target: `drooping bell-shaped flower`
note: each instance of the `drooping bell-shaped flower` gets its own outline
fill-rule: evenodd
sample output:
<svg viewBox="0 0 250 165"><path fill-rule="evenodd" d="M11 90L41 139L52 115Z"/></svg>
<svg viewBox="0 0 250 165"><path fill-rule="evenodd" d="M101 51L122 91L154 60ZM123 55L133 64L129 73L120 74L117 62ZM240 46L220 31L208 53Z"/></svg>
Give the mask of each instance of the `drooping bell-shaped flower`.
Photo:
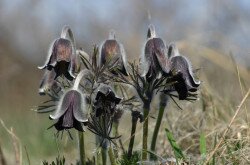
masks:
<svg viewBox="0 0 250 165"><path fill-rule="evenodd" d="M56 73L56 78L59 76L64 75L68 80L72 81L74 77L73 73L79 68L76 55L76 50L75 50L73 34L71 30L68 26L65 26L62 31L61 36L61 37L55 40L51 45L49 49L47 59L44 65L40 67L37 68L42 69L46 69L50 70L54 69ZM69 33L70 39L67 39L66 36L67 33Z"/></svg>
<svg viewBox="0 0 250 165"><path fill-rule="evenodd" d="M60 102L57 109L53 115L50 115L50 119L57 120L58 120L54 125L57 130L59 131L61 130L74 128L78 130L79 131L83 131L82 123L88 121L86 111L86 107L84 97L81 92L80 92L76 90L69 90L69 91L65 93L65 94L60 101Z"/></svg>
<svg viewBox="0 0 250 165"><path fill-rule="evenodd" d="M117 104L119 104L121 100L120 98L116 97L115 93L113 91L110 86L103 84L101 84L98 88L94 95L93 113L91 113L90 121L88 123L88 129L95 134L99 136L97 140L98 143L104 148L106 148L110 141L111 143L113 139L119 138L121 136L115 135L115 137L110 137L115 115L117 111Z"/></svg>
<svg viewBox="0 0 250 165"><path fill-rule="evenodd" d="M167 73L169 72L169 68L167 56L167 47L162 39L156 36L156 34L155 29L153 25L150 25L148 31L147 38L148 38L144 47L144 51L142 55L141 62L142 67L143 65L143 71L142 76L146 76L148 79L159 78L161 77L162 73Z"/></svg>
<svg viewBox="0 0 250 165"><path fill-rule="evenodd" d="M98 117L102 115L103 113L107 113L111 116L113 116L116 110L116 105L120 103L121 99L122 98L116 97L116 96L112 89L108 86L102 86L98 91L95 98L94 106L96 117Z"/></svg>
<svg viewBox="0 0 250 165"><path fill-rule="evenodd" d="M185 56L180 55L179 51L175 44L170 44L169 48L168 55L170 59L170 63L171 73L173 77L173 81L174 80L178 82L174 84L174 87L178 94L180 100L186 99L188 95L188 92L195 92L199 86L200 85L200 81L196 81L194 77L194 76L191 63L190 62Z"/></svg>
<svg viewBox="0 0 250 165"><path fill-rule="evenodd" d="M57 120L57 121L53 126L59 131L67 129L75 128L79 131L83 131L83 128L82 123L89 121L88 120L88 116L86 104L85 100L85 96L78 89L79 84L81 79L84 74L84 71L81 71L78 75L75 81L74 87L65 93L60 100L57 109L54 114L50 115L50 119Z"/></svg>
<svg viewBox="0 0 250 165"><path fill-rule="evenodd" d="M59 84L55 79L56 78L56 74L54 70L46 70L40 84L39 90L39 94L42 95L44 95L49 92L49 93L51 92L58 93L61 89L60 85Z"/></svg>
<svg viewBox="0 0 250 165"><path fill-rule="evenodd" d="M127 61L125 51L123 46L120 42L116 40L115 35L115 33L112 29L109 34L109 39L105 40L103 44L100 46L99 61L99 65L100 67L107 64L111 70L111 71L113 74L117 74L117 70L125 75L129 75L127 73Z"/></svg>

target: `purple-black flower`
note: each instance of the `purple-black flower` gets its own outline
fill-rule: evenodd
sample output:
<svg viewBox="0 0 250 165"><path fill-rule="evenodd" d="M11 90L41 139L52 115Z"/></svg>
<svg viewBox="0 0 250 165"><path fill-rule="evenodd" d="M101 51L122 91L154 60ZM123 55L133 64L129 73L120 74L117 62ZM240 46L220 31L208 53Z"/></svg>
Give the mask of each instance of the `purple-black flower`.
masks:
<svg viewBox="0 0 250 165"><path fill-rule="evenodd" d="M115 34L113 30L111 30L109 35L109 39L108 39L102 44L100 48L99 61L99 66L104 66L102 65L108 64L109 68L111 68L111 72L114 74L117 74L117 70L125 75L129 75L127 73L127 63L125 51L123 46L120 42L115 39Z"/></svg>
<svg viewBox="0 0 250 165"><path fill-rule="evenodd" d="M122 98L116 97L115 93L110 89L112 88L107 88L105 85L102 89L97 92L94 104L94 106L96 117L98 117L105 113L107 113L111 116L113 116L116 110L116 105L120 103L121 99Z"/></svg>
<svg viewBox="0 0 250 165"><path fill-rule="evenodd" d="M49 92L50 93L51 91L55 93L58 93L61 89L61 88L59 84L55 79L56 78L56 74L54 70L46 70L40 84L39 90L39 94L42 95L44 95Z"/></svg>
<svg viewBox="0 0 250 165"><path fill-rule="evenodd" d="M51 46L49 51L47 60L43 66L39 67L39 69L45 69L50 70L54 69L56 73L56 78L59 76L64 75L68 80L72 81L74 77L72 70L74 70L75 66L74 67L75 59L76 58L74 53L73 46L70 40L63 38L58 38L60 39L56 39Z"/></svg>
<svg viewBox="0 0 250 165"><path fill-rule="evenodd" d="M145 45L141 63L143 67L143 72L142 76L146 76L149 79L156 78L160 78L163 73L168 73L169 71L167 55L167 47L162 39L158 37L156 37L156 34L155 29L153 25L150 25L149 27L147 36L148 38Z"/></svg>
<svg viewBox="0 0 250 165"><path fill-rule="evenodd" d="M84 131L83 128L82 123L86 122L88 121L86 109L85 100L84 101L85 98L81 92L77 90L70 90L64 94L60 101L57 109L54 114L50 115L50 119L57 120L57 122L53 125L58 131L65 130L73 128L77 129L79 131Z"/></svg>
<svg viewBox="0 0 250 165"><path fill-rule="evenodd" d="M121 99L117 97L116 96L112 89L107 85L102 84L98 89L98 90L94 97L93 112L90 116L90 120L87 125L88 125L88 129L95 134L99 136L99 140L100 144L102 147L106 147L108 143L114 139L118 138L121 136L110 137L111 132L114 120L115 112L117 111L116 106L120 103Z"/></svg>
<svg viewBox="0 0 250 165"><path fill-rule="evenodd" d="M168 54L170 58L170 63L171 73L173 77L173 80L177 82L177 83L174 84L174 87L178 94L180 100L183 100L187 98L189 92L196 92L200 84L200 81L196 81L193 73L191 64L188 59L184 56L180 55L178 49L175 44L170 44Z"/></svg>

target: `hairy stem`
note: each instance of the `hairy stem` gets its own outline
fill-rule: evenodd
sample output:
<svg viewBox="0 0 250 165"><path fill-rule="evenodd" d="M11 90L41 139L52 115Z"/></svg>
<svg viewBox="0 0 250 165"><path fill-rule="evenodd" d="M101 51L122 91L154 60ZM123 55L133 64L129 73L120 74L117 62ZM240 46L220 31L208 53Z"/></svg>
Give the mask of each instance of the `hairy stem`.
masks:
<svg viewBox="0 0 250 165"><path fill-rule="evenodd" d="M135 118L133 115L132 118L132 125L130 139L128 150L128 158L131 158L133 150L134 141L135 137L136 127L138 118Z"/></svg>
<svg viewBox="0 0 250 165"><path fill-rule="evenodd" d="M107 163L107 149L106 148L102 148L101 150L102 158L102 165L106 165Z"/></svg>
<svg viewBox="0 0 250 165"><path fill-rule="evenodd" d="M148 103L144 103L144 108L143 113L144 119L143 128L143 132L142 147L142 161L148 160L147 159L147 152L148 148L147 144L148 136L148 117L150 106L150 104Z"/></svg>
<svg viewBox="0 0 250 165"><path fill-rule="evenodd" d="M86 165L85 149L84 144L84 136L83 132L78 131L79 139L79 145L80 159L80 164L82 165Z"/></svg>
<svg viewBox="0 0 250 165"><path fill-rule="evenodd" d="M150 148L152 152L155 152L156 144L156 142L158 134L162 119L164 112L165 106L163 107L162 105L159 110L159 111L155 127L153 134L151 145L151 148ZM151 160L155 160L156 159L155 155L151 154L150 153L150 158Z"/></svg>

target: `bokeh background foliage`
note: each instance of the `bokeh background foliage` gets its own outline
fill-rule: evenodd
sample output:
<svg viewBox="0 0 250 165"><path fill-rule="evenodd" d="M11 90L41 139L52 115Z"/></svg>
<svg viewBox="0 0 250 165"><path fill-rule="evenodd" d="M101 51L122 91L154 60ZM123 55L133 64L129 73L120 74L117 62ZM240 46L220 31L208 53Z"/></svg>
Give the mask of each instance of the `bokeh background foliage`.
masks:
<svg viewBox="0 0 250 165"><path fill-rule="evenodd" d="M92 52L93 44L99 44L108 37L108 32L111 28L115 30L118 38L124 45L129 61L137 60L142 51L142 47L146 38L146 31L149 23L154 23L159 36L165 39L166 43L174 41L180 49L181 53L187 56L192 62L195 69L200 68L197 75L203 81L200 94L200 100L193 103L180 103L184 111L179 111L175 104L171 103L166 111L157 146L157 154L167 157L173 156L170 145L166 138L165 127L172 132L178 143L191 160L199 161L200 157L199 142L200 136L203 132L206 138L207 152L212 150L216 138L219 138L232 117L237 106L250 85L250 50L249 46L250 40L250 3L246 0L232 1L200 0L186 1L163 0L149 1L123 1L118 3L112 0L102 1L79 1L73 0L65 2L57 0L49 1L15 0L11 1L1 0L0 6L0 117L8 128L12 127L21 144L24 164L28 161L25 151L25 147L32 164L40 164L42 160L54 160L59 153L65 156L67 162L74 162L77 156L76 141L69 140L67 136L60 140L53 139L54 130L46 130L51 124L47 114L43 115L35 113L32 109L47 98L42 98L38 95L37 90L42 72L35 67L42 64L46 57L47 49L51 41L59 35L61 29L64 24L70 25L76 35L77 47L83 47L88 53ZM220 163L233 161L244 164L249 162L250 148L249 143L250 132L249 128L250 116L248 99L232 126L225 139L226 143L216 152L216 160ZM0 144L5 158L10 164L14 164L14 156L13 141L10 134L0 124ZM122 118L121 132L129 131L125 125L130 123L129 113ZM94 141L88 138L87 143L90 149L87 154L91 157L94 151ZM153 104L151 115L156 116L157 104ZM136 134L136 143L139 149L141 134ZM129 136L122 136L122 140L128 142ZM143 125L138 124L138 131Z"/></svg>

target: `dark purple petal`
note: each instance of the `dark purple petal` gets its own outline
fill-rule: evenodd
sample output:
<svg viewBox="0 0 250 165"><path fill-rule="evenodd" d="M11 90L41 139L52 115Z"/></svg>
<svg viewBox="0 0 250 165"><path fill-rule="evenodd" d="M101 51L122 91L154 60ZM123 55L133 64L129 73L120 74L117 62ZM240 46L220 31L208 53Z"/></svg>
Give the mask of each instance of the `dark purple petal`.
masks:
<svg viewBox="0 0 250 165"><path fill-rule="evenodd" d="M62 125L63 121L63 118L60 118L56 123L49 128L51 128L53 126L57 129L55 130L61 131L65 129Z"/></svg>
<svg viewBox="0 0 250 165"><path fill-rule="evenodd" d="M106 85L103 85L98 88L98 91L95 97L94 107L95 111L95 116L98 117L102 115L103 113L107 113L112 114L115 112L116 105L120 103L121 99L121 98L116 97L115 93L113 91L110 87Z"/></svg>
<svg viewBox="0 0 250 165"><path fill-rule="evenodd" d="M85 102L83 102L83 98L82 94L78 91L74 90L71 90L67 92L60 101L58 108L54 114L49 116L52 119L59 119L54 125L57 130L60 130L74 128L80 131L84 131L83 130L81 122L86 122L87 120L87 113L84 113L85 107Z"/></svg>
<svg viewBox="0 0 250 165"><path fill-rule="evenodd" d="M182 73L179 73L173 77L173 80L178 82L174 84L174 87L177 93L178 93L179 99L179 100L183 100L187 98L188 94L188 88L186 82L185 84L185 79L183 77Z"/></svg>
<svg viewBox="0 0 250 165"><path fill-rule="evenodd" d="M102 45L101 47L101 51L99 57L99 66L102 66L106 64L107 63L109 63L110 67L113 67L114 69L112 73L116 74L116 69L118 70L125 75L129 75L127 73L126 67L127 65L126 56L123 45L121 44L116 40L112 36L115 34L109 34L112 35L110 38L111 39L106 40Z"/></svg>
<svg viewBox="0 0 250 165"><path fill-rule="evenodd" d="M106 94L106 99L111 101L115 103L115 104L119 104L122 99L115 96L115 94L111 89L107 95Z"/></svg>
<svg viewBox="0 0 250 165"><path fill-rule="evenodd" d="M183 56L175 56L170 58L171 62L170 67L171 65L171 70L175 72L179 72L182 73L183 78L185 81L185 82L190 89L195 88L197 88L200 84L200 82L195 81L194 76L193 78L193 73L192 71L190 62Z"/></svg>
<svg viewBox="0 0 250 165"><path fill-rule="evenodd" d="M64 115L60 117L63 118L62 126L65 128L73 128L74 119L73 114L73 107L74 109L73 104L71 101L70 104Z"/></svg>
<svg viewBox="0 0 250 165"><path fill-rule="evenodd" d="M100 117L101 116L103 112L103 108L97 108L99 107L95 108L95 115L96 117Z"/></svg>
<svg viewBox="0 0 250 165"><path fill-rule="evenodd" d="M143 72L142 76L146 76L148 80L149 81L155 78L160 78L163 72L168 74L170 70L169 68L167 56L167 48L164 42L161 38L157 37L156 34L154 26L151 24L148 29L147 36L148 39L145 45L144 49L144 53L143 53L141 65L143 66Z"/></svg>
<svg viewBox="0 0 250 165"><path fill-rule="evenodd" d="M83 132L84 130L81 122L80 122L76 120L74 120L73 127L77 130Z"/></svg>
<svg viewBox="0 0 250 165"><path fill-rule="evenodd" d="M179 56L179 54L180 56L179 51L176 45L174 44L176 43L171 43L168 48L168 58L170 58L175 56Z"/></svg>
<svg viewBox="0 0 250 165"><path fill-rule="evenodd" d="M48 70L52 70L54 67L54 69L56 73L56 78L59 76L64 75L68 80L72 81L74 79L73 70L74 72L77 68L76 60L75 55L73 52L73 46L70 40L62 38L59 38L53 42L53 44L50 48L48 58L44 66L38 68L41 69L47 68Z"/></svg>
<svg viewBox="0 0 250 165"><path fill-rule="evenodd" d="M61 61L59 62L58 62L56 66L55 65L54 69L56 73L56 78L62 75L63 75L69 80L71 81L75 78L70 74L69 70L69 67L70 63L65 61Z"/></svg>
<svg viewBox="0 0 250 165"><path fill-rule="evenodd" d="M62 61L70 62L71 61L71 57L73 53L73 47L71 41L67 39L60 38L57 40L56 41L54 45L54 48L52 53L55 54L56 60L57 62ZM49 62L51 63L54 61Z"/></svg>
<svg viewBox="0 0 250 165"><path fill-rule="evenodd" d="M74 100L74 95L75 95L73 90L71 90L69 91L64 94L59 102L58 108L57 109L54 114L50 115L50 118L54 120L58 119L63 115L67 112L65 111L71 110L69 109L73 107L70 107L73 101L74 101L73 98Z"/></svg>
<svg viewBox="0 0 250 165"><path fill-rule="evenodd" d="M168 64L167 66L168 60L166 54L167 54L167 50L165 45L162 39L158 38L153 38L148 40L145 46L144 55L142 65L144 65L144 74L142 75L146 75L149 77L153 76L154 77L160 77L162 72L168 73L169 71Z"/></svg>
<svg viewBox="0 0 250 165"><path fill-rule="evenodd" d="M62 130L74 128L79 131L84 131L83 127L81 122L78 121L73 118L73 122L71 118L67 118L67 119L62 116L57 122L50 127L50 129L53 125L58 131L62 131ZM71 120L67 122L71 124L65 124L68 123L64 121L67 120Z"/></svg>
<svg viewBox="0 0 250 165"><path fill-rule="evenodd" d="M75 94L74 99L75 97L73 104L73 114L75 119L80 122L87 122L88 120L87 114L88 116L88 114L86 110L87 110L85 101L83 96L79 91L75 91Z"/></svg>
<svg viewBox="0 0 250 165"><path fill-rule="evenodd" d="M54 40L50 45L47 55L47 58L44 65L37 68L40 69L44 69L51 63L53 63L54 66L56 63L56 54L53 54L54 47L55 43L57 40Z"/></svg>

